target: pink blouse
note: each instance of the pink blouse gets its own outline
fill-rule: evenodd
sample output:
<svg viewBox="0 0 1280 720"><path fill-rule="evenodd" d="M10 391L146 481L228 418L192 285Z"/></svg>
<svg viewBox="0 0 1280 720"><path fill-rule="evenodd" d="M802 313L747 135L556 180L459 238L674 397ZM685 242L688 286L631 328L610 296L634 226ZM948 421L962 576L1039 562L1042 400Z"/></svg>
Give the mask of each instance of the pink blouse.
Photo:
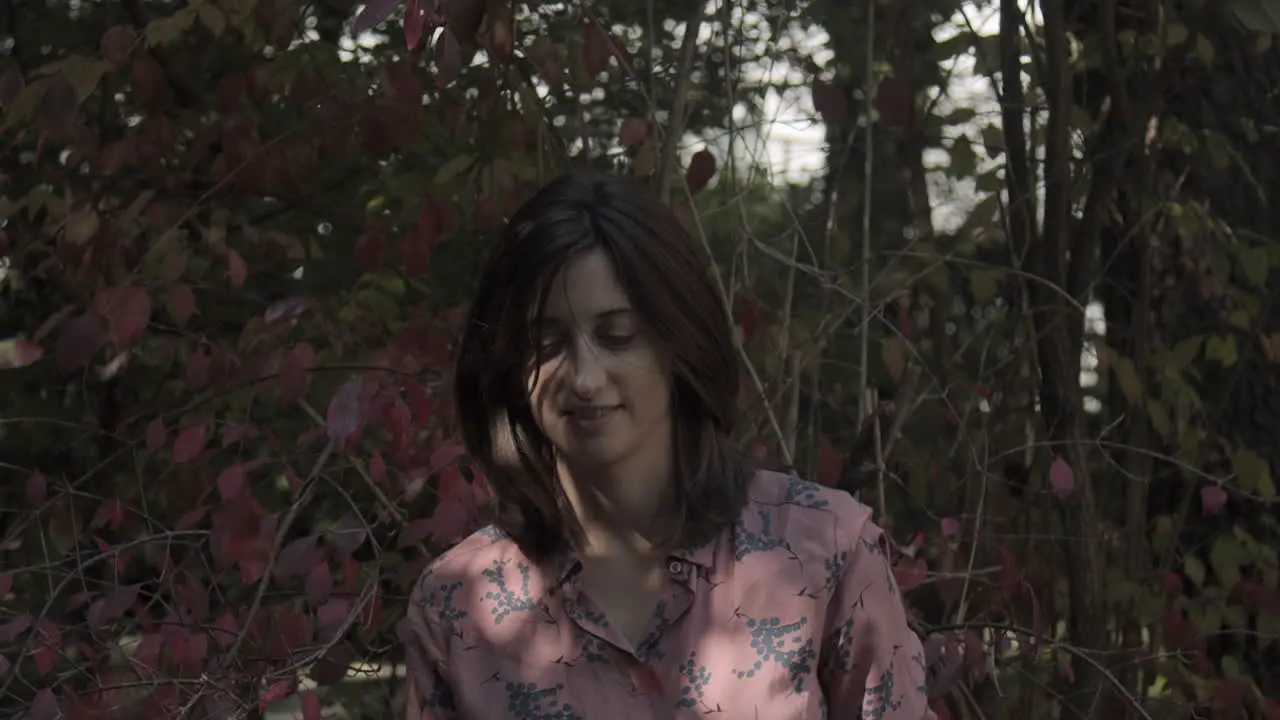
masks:
<svg viewBox="0 0 1280 720"><path fill-rule="evenodd" d="M614 631L580 586L577 560L568 555L539 563L530 562L510 539L491 527L480 530L440 557L419 580L400 632L408 647L409 718L420 720L619 720L697 718L712 714L732 720L922 720L934 718L927 705L923 646L910 628L889 563L885 535L871 520L871 510L847 494L777 473L763 472L753 481L749 501L737 522L708 544L669 557L669 581L644 640L634 647Z"/></svg>

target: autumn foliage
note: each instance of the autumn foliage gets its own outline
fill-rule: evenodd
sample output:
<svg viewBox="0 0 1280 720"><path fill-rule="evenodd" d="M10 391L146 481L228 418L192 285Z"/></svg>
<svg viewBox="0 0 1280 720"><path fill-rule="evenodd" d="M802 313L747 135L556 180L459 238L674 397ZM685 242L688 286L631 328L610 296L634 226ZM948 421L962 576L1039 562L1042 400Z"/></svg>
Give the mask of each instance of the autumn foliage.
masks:
<svg viewBox="0 0 1280 720"><path fill-rule="evenodd" d="M1127 713L1280 718L1259 669L1276 657L1280 615L1274 531L1275 483L1264 442L1230 437L1204 410L1230 367L1266 379L1280 360L1280 332L1262 313L1268 269L1280 265L1274 243L1222 241L1167 260L1184 278L1166 308L1224 307L1197 329L1159 325L1157 350L1138 352L1113 329L1095 346L1107 408L1064 439L1039 399L1072 384L1036 364L1081 356L1080 316L1049 288L1061 283L1048 242L1011 252L1017 178L977 164L979 138L993 159L1019 139L997 123L943 144L941 135L975 119L920 102L940 61L894 47L916 38L937 52L982 54L989 38L934 44L930 16L908 3L877 3L893 71L875 80L810 67L813 110L830 128L830 169L812 208L730 173L717 146L667 153L673 125L693 133L725 122L719 98L695 97L685 118L667 118L650 93L690 95L690 78L715 78L729 50L698 48L696 75L673 47L649 47L610 15L641 26L634 3L569 4L472 0L192 0L188 3L56 3L31 20L0 68L0 168L0 328L0 713L7 717L247 718L294 701L307 720L338 704L354 717L398 713L398 626L410 584L434 555L476 527L487 495L484 477L457 444L446 381L462 314L487 237L535 187L574 161L675 183L669 202L720 263L751 380L742 390L749 444L762 456L791 458L812 480L856 490L890 517L897 574L926 644L940 717L985 706L988 716L1070 717L1103 686ZM1194 180L1124 225L1211 238L1207 194L1216 176L1182 156L1185 136L1163 130L1160 166L1112 169L1130 179L1166 172ZM935 232L919 205L925 146L948 152L947 177L972 182L982 197L959 232ZM846 2L804 11L833 30L837 64L860 69ZM876 276L863 293L852 243L868 200ZM1079 609L1087 601L1104 610L1108 647L1081 647ZM1071 567L1086 508L1105 562L1088 571ZM863 112L873 117L877 162L862 164ZM1130 280L1120 262L1101 271L1102 295ZM1136 523L1124 514L1133 476L1144 484ZM1144 148L1146 117L1114 132ZM656 3L661 20L688 23L689 8ZM1055 356L1037 343L1063 332L1070 350ZM1061 315L1022 309L1044 291ZM376 670L393 677L383 684L342 682ZM1096 217L1117 237L1110 199ZM1181 50L1170 65L1200 63Z"/></svg>

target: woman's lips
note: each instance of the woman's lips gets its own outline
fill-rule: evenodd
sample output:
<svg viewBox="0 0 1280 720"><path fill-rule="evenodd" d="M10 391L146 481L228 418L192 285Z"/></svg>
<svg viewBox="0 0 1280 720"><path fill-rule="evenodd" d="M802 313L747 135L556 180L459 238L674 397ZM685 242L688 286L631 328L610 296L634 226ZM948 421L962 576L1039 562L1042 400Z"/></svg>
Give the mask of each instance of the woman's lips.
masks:
<svg viewBox="0 0 1280 720"><path fill-rule="evenodd" d="M568 410L564 414L569 424L578 432L586 434L593 434L602 431L616 415L622 406L593 406L587 407L575 408Z"/></svg>

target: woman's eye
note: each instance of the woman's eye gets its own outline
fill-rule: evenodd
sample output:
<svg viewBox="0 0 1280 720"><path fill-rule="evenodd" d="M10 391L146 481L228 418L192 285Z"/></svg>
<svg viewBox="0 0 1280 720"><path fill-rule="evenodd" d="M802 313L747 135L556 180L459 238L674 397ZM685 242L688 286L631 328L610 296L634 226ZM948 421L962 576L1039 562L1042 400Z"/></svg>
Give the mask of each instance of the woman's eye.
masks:
<svg viewBox="0 0 1280 720"><path fill-rule="evenodd" d="M601 344L610 347L624 347L632 342L635 338L635 334L606 334L599 337Z"/></svg>
<svg viewBox="0 0 1280 720"><path fill-rule="evenodd" d="M561 349L561 342L557 339L538 339L535 344L539 358L543 360L553 357L559 353Z"/></svg>

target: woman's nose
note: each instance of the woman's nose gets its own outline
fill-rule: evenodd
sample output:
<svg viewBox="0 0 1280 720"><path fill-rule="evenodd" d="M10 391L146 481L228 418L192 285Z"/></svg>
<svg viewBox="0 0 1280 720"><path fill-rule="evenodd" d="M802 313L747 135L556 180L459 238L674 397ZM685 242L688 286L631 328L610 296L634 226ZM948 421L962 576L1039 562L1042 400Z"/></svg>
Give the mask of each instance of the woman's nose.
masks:
<svg viewBox="0 0 1280 720"><path fill-rule="evenodd" d="M575 343L575 348L571 354L569 372L570 389L580 397L590 397L600 390L604 385L606 380L606 373L601 352L594 344L584 339Z"/></svg>

